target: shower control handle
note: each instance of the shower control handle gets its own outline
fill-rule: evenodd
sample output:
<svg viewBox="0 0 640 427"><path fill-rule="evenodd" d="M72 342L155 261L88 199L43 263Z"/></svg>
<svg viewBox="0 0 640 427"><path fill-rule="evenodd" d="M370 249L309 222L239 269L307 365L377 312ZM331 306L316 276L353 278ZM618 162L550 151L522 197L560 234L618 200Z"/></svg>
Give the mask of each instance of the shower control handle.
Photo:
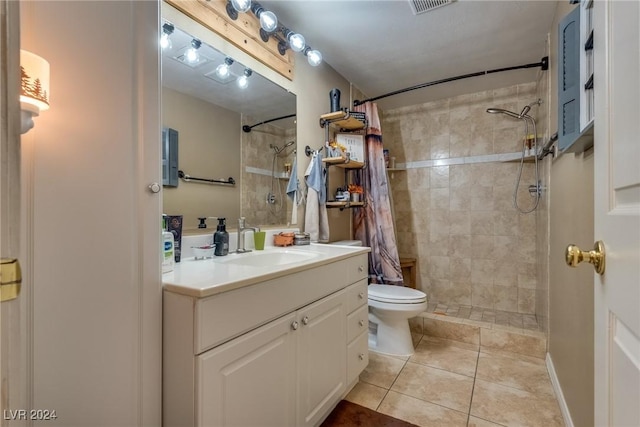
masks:
<svg viewBox="0 0 640 427"><path fill-rule="evenodd" d="M595 244L593 249L589 251L583 251L577 246L573 244L568 245L565 252L565 260L568 266L572 267L576 267L583 261L593 264L594 268L598 274L603 275L605 271L605 254L604 243L598 240Z"/></svg>

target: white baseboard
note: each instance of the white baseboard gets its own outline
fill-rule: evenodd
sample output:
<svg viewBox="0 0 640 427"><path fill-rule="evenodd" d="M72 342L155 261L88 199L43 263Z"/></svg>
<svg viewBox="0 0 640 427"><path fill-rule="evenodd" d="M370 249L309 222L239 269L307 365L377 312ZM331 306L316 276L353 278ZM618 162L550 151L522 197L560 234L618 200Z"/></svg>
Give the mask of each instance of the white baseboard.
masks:
<svg viewBox="0 0 640 427"><path fill-rule="evenodd" d="M546 352L546 365L550 378L561 412L563 416L564 422L566 427L574 427L569 410L564 397L555 369L550 353Z"/></svg>

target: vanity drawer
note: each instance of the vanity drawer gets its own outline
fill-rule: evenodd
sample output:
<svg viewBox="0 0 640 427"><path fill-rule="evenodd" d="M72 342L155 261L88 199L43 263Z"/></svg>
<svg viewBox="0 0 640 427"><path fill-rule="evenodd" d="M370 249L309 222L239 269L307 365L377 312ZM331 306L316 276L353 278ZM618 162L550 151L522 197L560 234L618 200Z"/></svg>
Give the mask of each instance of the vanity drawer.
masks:
<svg viewBox="0 0 640 427"><path fill-rule="evenodd" d="M348 346L347 355L348 353L347 368L347 384L353 383L368 364L369 359L368 344L368 333L366 330L352 342Z"/></svg>
<svg viewBox="0 0 640 427"><path fill-rule="evenodd" d="M368 283L367 279L363 279L360 281L352 285L347 288L347 313L352 313L354 310L363 305L367 305L367 287Z"/></svg>
<svg viewBox="0 0 640 427"><path fill-rule="evenodd" d="M348 315L347 320L347 343L351 342L355 338L361 333L368 330L368 306L362 306L354 312Z"/></svg>
<svg viewBox="0 0 640 427"><path fill-rule="evenodd" d="M312 268L280 277L197 300L195 310L195 354L199 354L206 350L247 332L282 315L296 310L335 292L346 288L348 284L344 271L352 266L350 258L333 263Z"/></svg>
<svg viewBox="0 0 640 427"><path fill-rule="evenodd" d="M368 254L364 253L353 257L348 259L348 266L346 270L347 272L348 283L354 283L360 280L368 277Z"/></svg>

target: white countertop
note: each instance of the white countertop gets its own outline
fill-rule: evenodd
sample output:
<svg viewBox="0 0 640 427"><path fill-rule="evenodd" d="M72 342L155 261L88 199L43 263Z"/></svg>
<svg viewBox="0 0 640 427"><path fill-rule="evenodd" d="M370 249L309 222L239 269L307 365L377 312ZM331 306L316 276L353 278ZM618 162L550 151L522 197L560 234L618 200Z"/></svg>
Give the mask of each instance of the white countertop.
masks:
<svg viewBox="0 0 640 427"><path fill-rule="evenodd" d="M254 251L243 254L230 253L228 256L205 259L183 258L181 262L176 264L173 271L162 275L164 290L189 296L202 298L268 280L280 277L315 267L328 264L360 254L370 252L370 247L344 246L312 243L311 245L283 247L266 247L264 251ZM247 265L241 257L258 257L269 253L279 253L283 255L276 255L284 259L290 254L292 261L279 265Z"/></svg>

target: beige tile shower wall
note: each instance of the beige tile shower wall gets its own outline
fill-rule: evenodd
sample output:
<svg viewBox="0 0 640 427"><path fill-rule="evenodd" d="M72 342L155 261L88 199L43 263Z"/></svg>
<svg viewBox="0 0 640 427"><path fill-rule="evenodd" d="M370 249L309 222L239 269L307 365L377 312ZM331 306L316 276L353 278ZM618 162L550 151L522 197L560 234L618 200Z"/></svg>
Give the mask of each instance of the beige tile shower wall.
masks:
<svg viewBox="0 0 640 427"><path fill-rule="evenodd" d="M427 292L430 301L470 305L524 313L534 313L537 279L536 214L519 214L513 206L512 198L519 167L519 162L491 162L414 168L393 173L391 180L397 224L400 255L414 256L418 259L419 287ZM537 99L536 82L466 95L384 112L382 127L384 144L399 163L439 160L521 151L524 129L523 122L506 116L485 113L488 107L497 107L519 112L523 106ZM518 200L522 207L531 207L533 201L526 188L535 181L533 163L525 163ZM538 107L533 107L531 113L537 115Z"/></svg>
<svg viewBox="0 0 640 427"><path fill-rule="evenodd" d="M242 132L242 154L241 213L246 219L248 224L253 226L284 225L290 221L292 204L286 195L287 180L282 178L272 179L272 167L278 177L284 172L284 163L293 163L295 144L287 149L277 156L273 166L274 152L270 145L281 147L287 142L295 139L295 131L289 131L267 124L254 129L249 133ZM272 204L266 202L268 193L274 193L276 202ZM243 124L251 124L256 123L249 117L243 117ZM257 169L263 173L248 172L246 167Z"/></svg>

